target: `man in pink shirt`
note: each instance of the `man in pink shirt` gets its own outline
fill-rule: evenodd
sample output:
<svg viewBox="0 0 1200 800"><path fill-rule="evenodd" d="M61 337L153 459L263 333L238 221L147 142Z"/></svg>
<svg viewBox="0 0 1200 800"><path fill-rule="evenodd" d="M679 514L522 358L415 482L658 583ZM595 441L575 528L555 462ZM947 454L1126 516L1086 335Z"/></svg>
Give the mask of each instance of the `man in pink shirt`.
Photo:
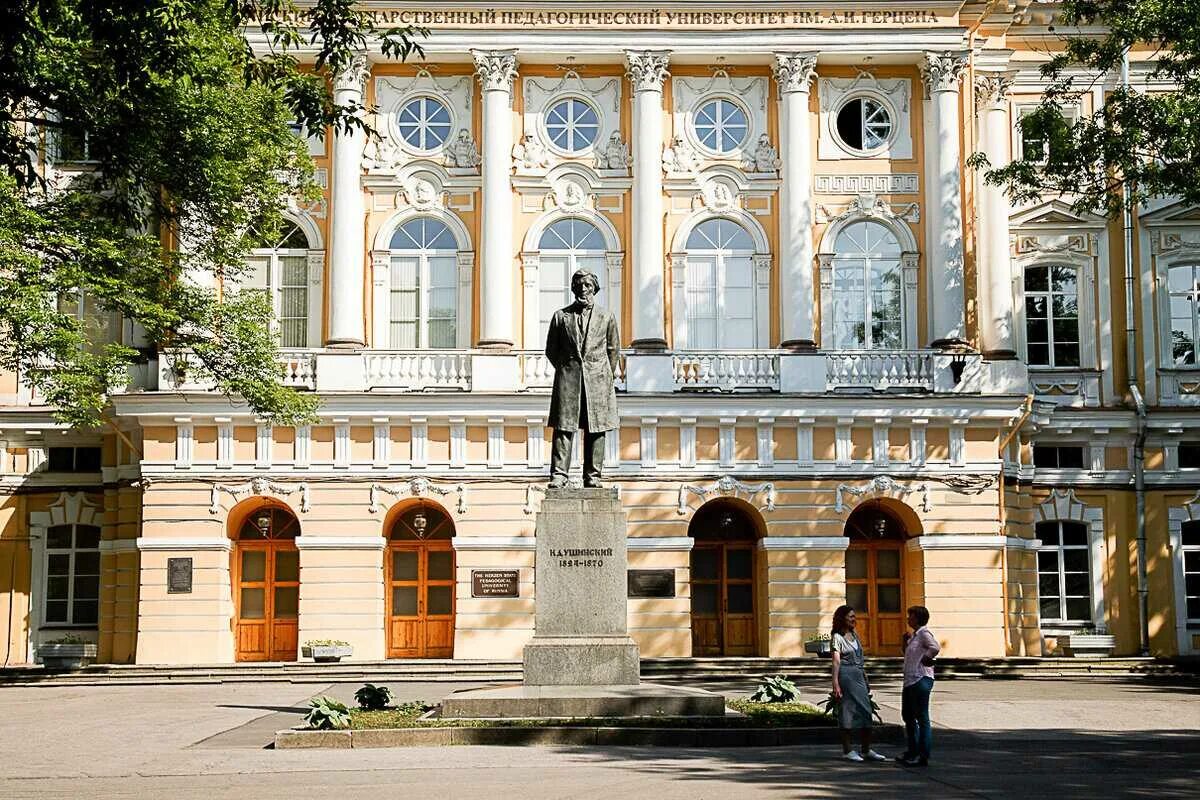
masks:
<svg viewBox="0 0 1200 800"><path fill-rule="evenodd" d="M934 663L941 647L927 626L930 616L927 607L916 605L907 610L907 623L915 632L904 636L905 646L902 699L902 716L906 729L907 747L905 752L897 757L897 761L907 766L927 766L932 744L932 731L929 712L930 698L934 683Z"/></svg>

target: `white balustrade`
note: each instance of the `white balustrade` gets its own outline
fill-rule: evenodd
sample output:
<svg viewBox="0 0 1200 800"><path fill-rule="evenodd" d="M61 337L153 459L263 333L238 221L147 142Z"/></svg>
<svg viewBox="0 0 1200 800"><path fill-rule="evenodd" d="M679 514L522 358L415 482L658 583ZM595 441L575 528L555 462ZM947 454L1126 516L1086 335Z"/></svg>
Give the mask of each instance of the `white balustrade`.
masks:
<svg viewBox="0 0 1200 800"><path fill-rule="evenodd" d="M677 352L673 356L673 374L677 389L696 390L743 391L778 391L780 386L778 353L771 351L720 351L704 352Z"/></svg>
<svg viewBox="0 0 1200 800"><path fill-rule="evenodd" d="M934 351L912 351L882 350L878 351L842 351L826 353L827 373L827 389L832 390L843 388L865 388L880 391L895 389L917 389L931 391L934 385Z"/></svg>
<svg viewBox="0 0 1200 800"><path fill-rule="evenodd" d="M315 388L316 372L316 354L311 351L279 351L283 385L290 387L310 390Z"/></svg>
<svg viewBox="0 0 1200 800"><path fill-rule="evenodd" d="M464 351L414 350L410 351L370 351L364 354L367 389L385 388L412 391L439 389L470 390L470 354Z"/></svg>
<svg viewBox="0 0 1200 800"><path fill-rule="evenodd" d="M555 370L542 351L523 351L518 354L520 361L521 388L526 390L533 389L548 389L552 387ZM623 352L618 358L617 368L614 376L616 388L620 390L625 390L625 356Z"/></svg>

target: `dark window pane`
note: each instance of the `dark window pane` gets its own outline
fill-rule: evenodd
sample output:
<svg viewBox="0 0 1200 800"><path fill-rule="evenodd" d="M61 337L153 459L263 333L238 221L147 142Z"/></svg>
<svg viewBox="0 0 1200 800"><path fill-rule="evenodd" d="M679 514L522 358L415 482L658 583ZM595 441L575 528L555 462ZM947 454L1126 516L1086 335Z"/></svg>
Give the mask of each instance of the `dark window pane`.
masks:
<svg viewBox="0 0 1200 800"><path fill-rule="evenodd" d="M1049 341L1049 323L1044 319L1033 318L1028 321L1027 326L1027 339L1031 346L1036 343L1044 343Z"/></svg>
<svg viewBox="0 0 1200 800"><path fill-rule="evenodd" d="M736 584L727 586L727 611L731 614L752 614L754 609L753 600L753 586L746 584Z"/></svg>
<svg viewBox="0 0 1200 800"><path fill-rule="evenodd" d="M79 447L75 449L75 471L80 472L99 472L101 469L101 448L97 447Z"/></svg>
<svg viewBox="0 0 1200 800"><path fill-rule="evenodd" d="M47 534L47 547L51 549L68 549L72 547L72 525L60 525L49 527Z"/></svg>
<svg viewBox="0 0 1200 800"><path fill-rule="evenodd" d="M1058 573L1059 555L1058 551L1052 550L1043 550L1038 552L1038 571L1044 573Z"/></svg>
<svg viewBox="0 0 1200 800"><path fill-rule="evenodd" d="M1088 531L1086 526L1078 523L1062 523L1062 531L1063 539L1062 544L1067 545L1085 546L1088 545Z"/></svg>
<svg viewBox="0 0 1200 800"><path fill-rule="evenodd" d="M878 611L882 613L897 613L901 611L901 594L899 586L891 586L881 585L877 587Z"/></svg>
<svg viewBox="0 0 1200 800"><path fill-rule="evenodd" d="M274 591L274 618L279 619L295 619L298 615L298 596L299 588L295 586L275 586Z"/></svg>
<svg viewBox="0 0 1200 800"><path fill-rule="evenodd" d="M243 551L241 555L241 581L246 582L260 582L266 580L266 552L259 550L253 551Z"/></svg>
<svg viewBox="0 0 1200 800"><path fill-rule="evenodd" d="M1058 522L1040 522L1035 525L1035 537L1043 542L1043 544L1058 544Z"/></svg>
<svg viewBox="0 0 1200 800"><path fill-rule="evenodd" d="M69 472L73 470L74 466L74 448L66 447L48 447L47 470L54 472Z"/></svg>
<svg viewBox="0 0 1200 800"><path fill-rule="evenodd" d="M99 551L81 551L76 553L74 571L76 575L100 575L100 555Z"/></svg>
<svg viewBox="0 0 1200 800"><path fill-rule="evenodd" d="M77 600L74 604L73 609L73 623L79 625L95 625L98 621L98 602L94 600L82 601Z"/></svg>
<svg viewBox="0 0 1200 800"><path fill-rule="evenodd" d="M1187 618L1190 620L1200 619L1200 598L1190 597L1187 600Z"/></svg>
<svg viewBox="0 0 1200 800"><path fill-rule="evenodd" d="M453 610L453 588L449 586L427 586L427 604L426 611L427 615L444 616L450 615Z"/></svg>
<svg viewBox="0 0 1200 800"><path fill-rule="evenodd" d="M1189 574L1185 576L1185 591L1187 596L1192 597L1200 597L1200 574Z"/></svg>
<svg viewBox="0 0 1200 800"><path fill-rule="evenodd" d="M1048 288L1048 280L1047 269L1043 267L1026 268L1024 282L1025 291L1029 292L1038 291L1046 291Z"/></svg>
<svg viewBox="0 0 1200 800"><path fill-rule="evenodd" d="M46 598L49 600L66 600L68 597L70 582L70 578L66 576L47 577L46 590Z"/></svg>
<svg viewBox="0 0 1200 800"><path fill-rule="evenodd" d="M1188 551L1184 553L1184 567L1186 572L1200 572L1200 551Z"/></svg>
<svg viewBox="0 0 1200 800"><path fill-rule="evenodd" d="M100 527L85 525L76 525L75 546L80 549L98 549L101 535Z"/></svg>
<svg viewBox="0 0 1200 800"><path fill-rule="evenodd" d="M418 577L418 552L411 550L397 550L392 553L392 581L416 581Z"/></svg>
<svg viewBox="0 0 1200 800"><path fill-rule="evenodd" d="M77 576L74 580L74 598L76 602L83 600L93 600L99 598L99 576Z"/></svg>
<svg viewBox="0 0 1200 800"><path fill-rule="evenodd" d="M239 613L241 618L258 620L264 618L265 612L265 597L263 588L250 588L242 587L240 595L240 606Z"/></svg>
<svg viewBox="0 0 1200 800"><path fill-rule="evenodd" d="M886 579L888 578L900 578L900 552L897 550L879 550L877 553L877 563L876 567L877 577Z"/></svg>
<svg viewBox="0 0 1200 800"><path fill-rule="evenodd" d="M1063 550L1063 557L1064 571L1069 572L1079 572L1088 573L1089 555L1087 550L1071 550Z"/></svg>
<svg viewBox="0 0 1200 800"><path fill-rule="evenodd" d="M1085 573L1076 573L1072 572L1065 575L1065 591L1067 595L1076 596L1088 597L1090 593L1089 586L1089 576Z"/></svg>
<svg viewBox="0 0 1200 800"><path fill-rule="evenodd" d="M719 586L712 584L701 584L692 586L692 614L713 616L718 613Z"/></svg>
<svg viewBox="0 0 1200 800"><path fill-rule="evenodd" d="M450 580L454 579L453 564L453 553L449 551L433 551L427 553L427 579L432 580Z"/></svg>
<svg viewBox="0 0 1200 800"><path fill-rule="evenodd" d="M1182 544L1185 546L1200 546L1200 521L1192 521L1182 524Z"/></svg>
<svg viewBox="0 0 1200 800"><path fill-rule="evenodd" d="M67 600L52 600L45 603L45 622L52 623L68 622L67 616L68 608Z"/></svg>
<svg viewBox="0 0 1200 800"><path fill-rule="evenodd" d="M730 579L749 579L753 577L753 552L745 549L731 549L726 551L726 577Z"/></svg>
<svg viewBox="0 0 1200 800"><path fill-rule="evenodd" d="M1049 354L1050 350L1047 344L1038 344L1030 343L1027 348L1029 365L1046 366L1050 365Z"/></svg>
<svg viewBox="0 0 1200 800"><path fill-rule="evenodd" d="M1036 445L1033 448L1033 462L1035 467L1052 468L1058 467L1058 448Z"/></svg>
<svg viewBox="0 0 1200 800"><path fill-rule="evenodd" d="M863 146L862 111L862 100L857 99L849 102L839 111L836 121L839 136L850 148L862 150Z"/></svg>
<svg viewBox="0 0 1200 800"><path fill-rule="evenodd" d="M868 586L865 584L851 584L846 586L846 603L862 615L868 612Z"/></svg>
<svg viewBox="0 0 1200 800"><path fill-rule="evenodd" d="M846 551L846 575L847 579L865 579L868 574L867 560L868 556L867 551L850 549Z"/></svg>
<svg viewBox="0 0 1200 800"><path fill-rule="evenodd" d="M1083 468L1083 447L1058 447L1058 464L1059 468Z"/></svg>
<svg viewBox="0 0 1200 800"><path fill-rule="evenodd" d="M299 581L299 552L294 550L276 550L275 555L275 571L274 580L282 582L292 582Z"/></svg>
<svg viewBox="0 0 1200 800"><path fill-rule="evenodd" d="M1049 598L1043 597L1040 602L1040 616L1044 619L1061 619L1060 609L1061 607L1058 598Z"/></svg>
<svg viewBox="0 0 1200 800"><path fill-rule="evenodd" d="M1025 302L1027 319L1047 319L1049 306L1044 296L1027 296Z"/></svg>
<svg viewBox="0 0 1200 800"><path fill-rule="evenodd" d="M1077 343L1060 344L1056 343L1053 350L1054 354L1054 366L1060 367L1080 366L1079 347Z"/></svg>
<svg viewBox="0 0 1200 800"><path fill-rule="evenodd" d="M1067 619L1076 620L1091 620L1091 604L1090 599L1084 598L1068 598L1066 607L1067 609Z"/></svg>
<svg viewBox="0 0 1200 800"><path fill-rule="evenodd" d="M1200 443L1192 442L1180 444L1178 450L1178 464L1180 468L1191 469L1200 468Z"/></svg>
<svg viewBox="0 0 1200 800"><path fill-rule="evenodd" d="M1058 575L1056 574L1039 574L1039 593L1042 598L1052 597L1057 597L1059 593Z"/></svg>
<svg viewBox="0 0 1200 800"><path fill-rule="evenodd" d="M417 586L395 586L392 592L392 616L409 617L417 617Z"/></svg>
<svg viewBox="0 0 1200 800"><path fill-rule="evenodd" d="M718 550L704 548L702 549L694 549L691 554L691 576L693 580L716 580L719 576L719 569Z"/></svg>
<svg viewBox="0 0 1200 800"><path fill-rule="evenodd" d="M47 572L50 576L68 575L70 571L70 556L66 554L53 554L48 556L47 565L48 563Z"/></svg>

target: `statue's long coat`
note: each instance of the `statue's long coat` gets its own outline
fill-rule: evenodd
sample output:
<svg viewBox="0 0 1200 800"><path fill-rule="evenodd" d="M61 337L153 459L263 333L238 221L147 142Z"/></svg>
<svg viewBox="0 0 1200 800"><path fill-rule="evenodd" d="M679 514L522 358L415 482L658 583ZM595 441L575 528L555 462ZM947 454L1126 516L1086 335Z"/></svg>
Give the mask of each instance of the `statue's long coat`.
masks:
<svg viewBox="0 0 1200 800"><path fill-rule="evenodd" d="M587 415L586 430L595 433L615 429L618 425L614 374L617 366L620 346L617 324L612 314L599 306L593 306L584 342L579 341L579 311L575 304L554 312L549 327L546 345L546 356L555 369L551 403L548 421L550 427L563 431L575 431L579 428L581 403L586 396Z"/></svg>

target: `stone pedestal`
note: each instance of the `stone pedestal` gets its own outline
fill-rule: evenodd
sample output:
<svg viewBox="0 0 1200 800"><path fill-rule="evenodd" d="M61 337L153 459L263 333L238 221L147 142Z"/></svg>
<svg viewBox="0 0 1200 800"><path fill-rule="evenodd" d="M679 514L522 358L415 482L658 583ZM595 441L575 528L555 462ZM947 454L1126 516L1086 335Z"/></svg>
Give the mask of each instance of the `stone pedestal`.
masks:
<svg viewBox="0 0 1200 800"><path fill-rule="evenodd" d="M535 635L524 651L524 681L527 686L639 684L639 649L627 632L627 581L626 520L615 489L549 489L536 522L537 555L535 579Z"/></svg>

